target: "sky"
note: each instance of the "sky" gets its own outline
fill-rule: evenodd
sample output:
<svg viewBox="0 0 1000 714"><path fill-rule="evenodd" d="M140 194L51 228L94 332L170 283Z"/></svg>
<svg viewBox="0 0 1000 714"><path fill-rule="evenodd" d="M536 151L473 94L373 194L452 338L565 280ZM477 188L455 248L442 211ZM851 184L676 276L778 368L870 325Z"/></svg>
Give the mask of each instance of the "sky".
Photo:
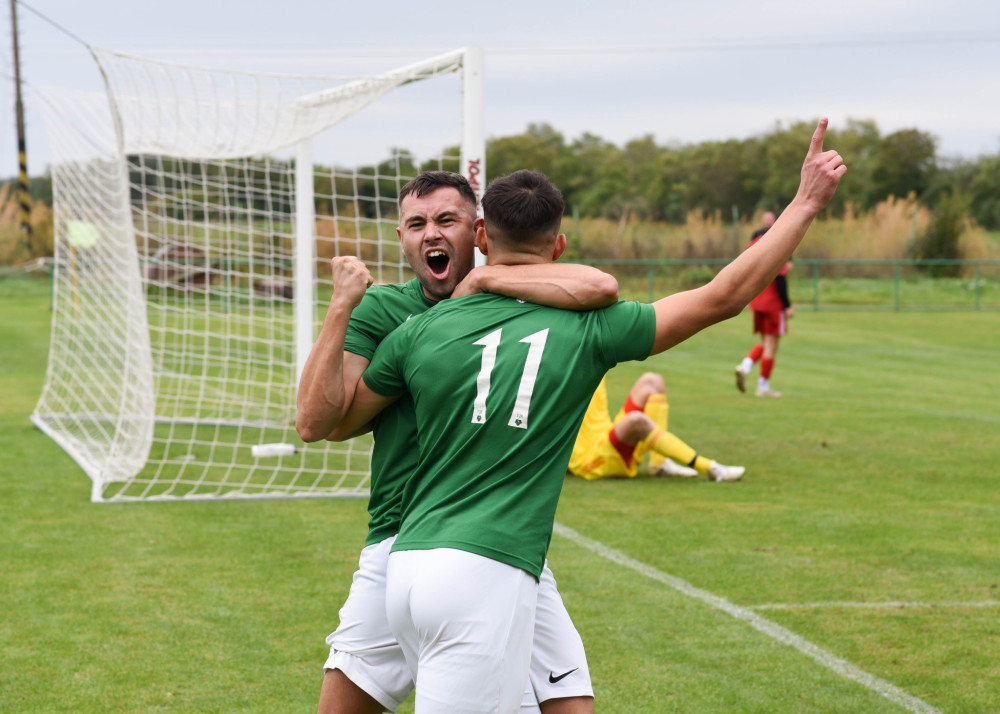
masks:
<svg viewBox="0 0 1000 714"><path fill-rule="evenodd" d="M530 123L548 123L571 141L587 132L619 145L650 134L660 145L746 138L767 133L777 126L829 116L834 129L850 120L873 120L883 135L912 127L936 136L940 156L965 158L1000 153L1000 3L995 0L843 0L834 4L797 0L618 0L598 3L585 0L506 0L502 3L286 0L282 3L253 0L25 0L17 5L22 78L29 83L99 90L102 84L85 44L163 60L241 70L332 75L383 71L466 45L480 46L485 56L486 133L490 138L522 133ZM0 52L0 177L17 173L10 15L5 7ZM29 173L40 174L48 163L48 144L37 108L26 98Z"/></svg>

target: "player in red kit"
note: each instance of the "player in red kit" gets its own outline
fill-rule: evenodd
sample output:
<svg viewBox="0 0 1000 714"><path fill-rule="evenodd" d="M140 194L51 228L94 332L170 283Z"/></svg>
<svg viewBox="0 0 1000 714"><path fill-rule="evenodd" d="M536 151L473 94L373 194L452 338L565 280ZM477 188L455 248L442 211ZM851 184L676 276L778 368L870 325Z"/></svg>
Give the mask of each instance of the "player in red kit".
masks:
<svg viewBox="0 0 1000 714"><path fill-rule="evenodd" d="M786 274L793 264L789 261L778 276L749 305L754 317L754 332L761 334L761 341L752 348L735 370L736 387L742 392L746 392L746 379L755 363L760 361L760 373L756 390L756 397L780 397L782 393L772 389L770 381L780 337L787 333L787 322L794 314L788 294ZM768 211L762 218L762 227L752 235L750 247L760 240L775 221L775 215Z"/></svg>

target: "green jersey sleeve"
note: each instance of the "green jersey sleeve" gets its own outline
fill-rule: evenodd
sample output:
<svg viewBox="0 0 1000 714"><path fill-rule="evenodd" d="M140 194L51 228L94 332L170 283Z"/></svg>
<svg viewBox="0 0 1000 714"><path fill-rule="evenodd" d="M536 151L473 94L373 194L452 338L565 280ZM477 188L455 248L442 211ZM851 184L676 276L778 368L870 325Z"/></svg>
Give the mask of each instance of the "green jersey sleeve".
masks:
<svg viewBox="0 0 1000 714"><path fill-rule="evenodd" d="M394 317L382 304L380 286L373 286L364 295L361 302L352 312L345 337L345 350L357 354L370 360L381 341L395 328Z"/></svg>
<svg viewBox="0 0 1000 714"><path fill-rule="evenodd" d="M408 321L387 336L374 352L370 363L363 376L366 385L373 391L384 396L396 396L406 391L405 370L409 330L410 325L414 324L418 321Z"/></svg>
<svg viewBox="0 0 1000 714"><path fill-rule="evenodd" d="M650 356L654 342L656 321L653 305L631 301L620 301L615 304L596 313L603 324L602 332L605 336L605 348L607 361L612 365L625 361L644 360Z"/></svg>
<svg viewBox="0 0 1000 714"><path fill-rule="evenodd" d="M360 304L353 309L345 337L345 350L357 354L370 360L378 346L386 336L411 317L422 314L436 303L423 295L418 281L414 279L407 283L371 286L366 292Z"/></svg>

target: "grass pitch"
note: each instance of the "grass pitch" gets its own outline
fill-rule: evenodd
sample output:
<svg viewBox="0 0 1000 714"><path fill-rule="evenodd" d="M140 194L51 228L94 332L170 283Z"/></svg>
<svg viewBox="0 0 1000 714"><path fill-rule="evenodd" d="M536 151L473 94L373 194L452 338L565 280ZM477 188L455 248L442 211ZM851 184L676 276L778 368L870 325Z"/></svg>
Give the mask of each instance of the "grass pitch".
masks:
<svg viewBox="0 0 1000 714"><path fill-rule="evenodd" d="M632 380L646 368L666 374L672 430L706 456L749 468L744 480L734 485L650 477L596 483L567 477L549 560L588 649L599 712L1000 712L1000 369L1000 313L798 313L781 345L773 381L786 397L768 401L735 392L731 370L752 344L748 315L729 321L644 364L623 365L610 374L611 402L622 400ZM32 285L0 290L0 541L5 555L0 590L0 712L314 712L328 632L334 628L366 532L363 500L90 504L90 482L72 460L27 421L43 382L49 318L47 289ZM750 612L820 651L815 658L732 615ZM852 679L838 663L870 677L867 685ZM695 595L676 589L678 580L696 588Z"/></svg>

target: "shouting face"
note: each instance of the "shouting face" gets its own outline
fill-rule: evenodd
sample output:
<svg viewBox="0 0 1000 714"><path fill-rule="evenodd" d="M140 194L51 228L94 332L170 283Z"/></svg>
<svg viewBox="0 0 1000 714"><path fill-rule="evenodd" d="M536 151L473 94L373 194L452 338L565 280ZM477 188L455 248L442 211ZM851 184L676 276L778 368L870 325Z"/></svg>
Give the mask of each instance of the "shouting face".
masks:
<svg viewBox="0 0 1000 714"><path fill-rule="evenodd" d="M404 256L413 269L426 296L435 300L449 298L455 288L473 267L475 207L454 188L443 187L419 197L412 194L405 196L401 205L400 225L397 230Z"/></svg>

